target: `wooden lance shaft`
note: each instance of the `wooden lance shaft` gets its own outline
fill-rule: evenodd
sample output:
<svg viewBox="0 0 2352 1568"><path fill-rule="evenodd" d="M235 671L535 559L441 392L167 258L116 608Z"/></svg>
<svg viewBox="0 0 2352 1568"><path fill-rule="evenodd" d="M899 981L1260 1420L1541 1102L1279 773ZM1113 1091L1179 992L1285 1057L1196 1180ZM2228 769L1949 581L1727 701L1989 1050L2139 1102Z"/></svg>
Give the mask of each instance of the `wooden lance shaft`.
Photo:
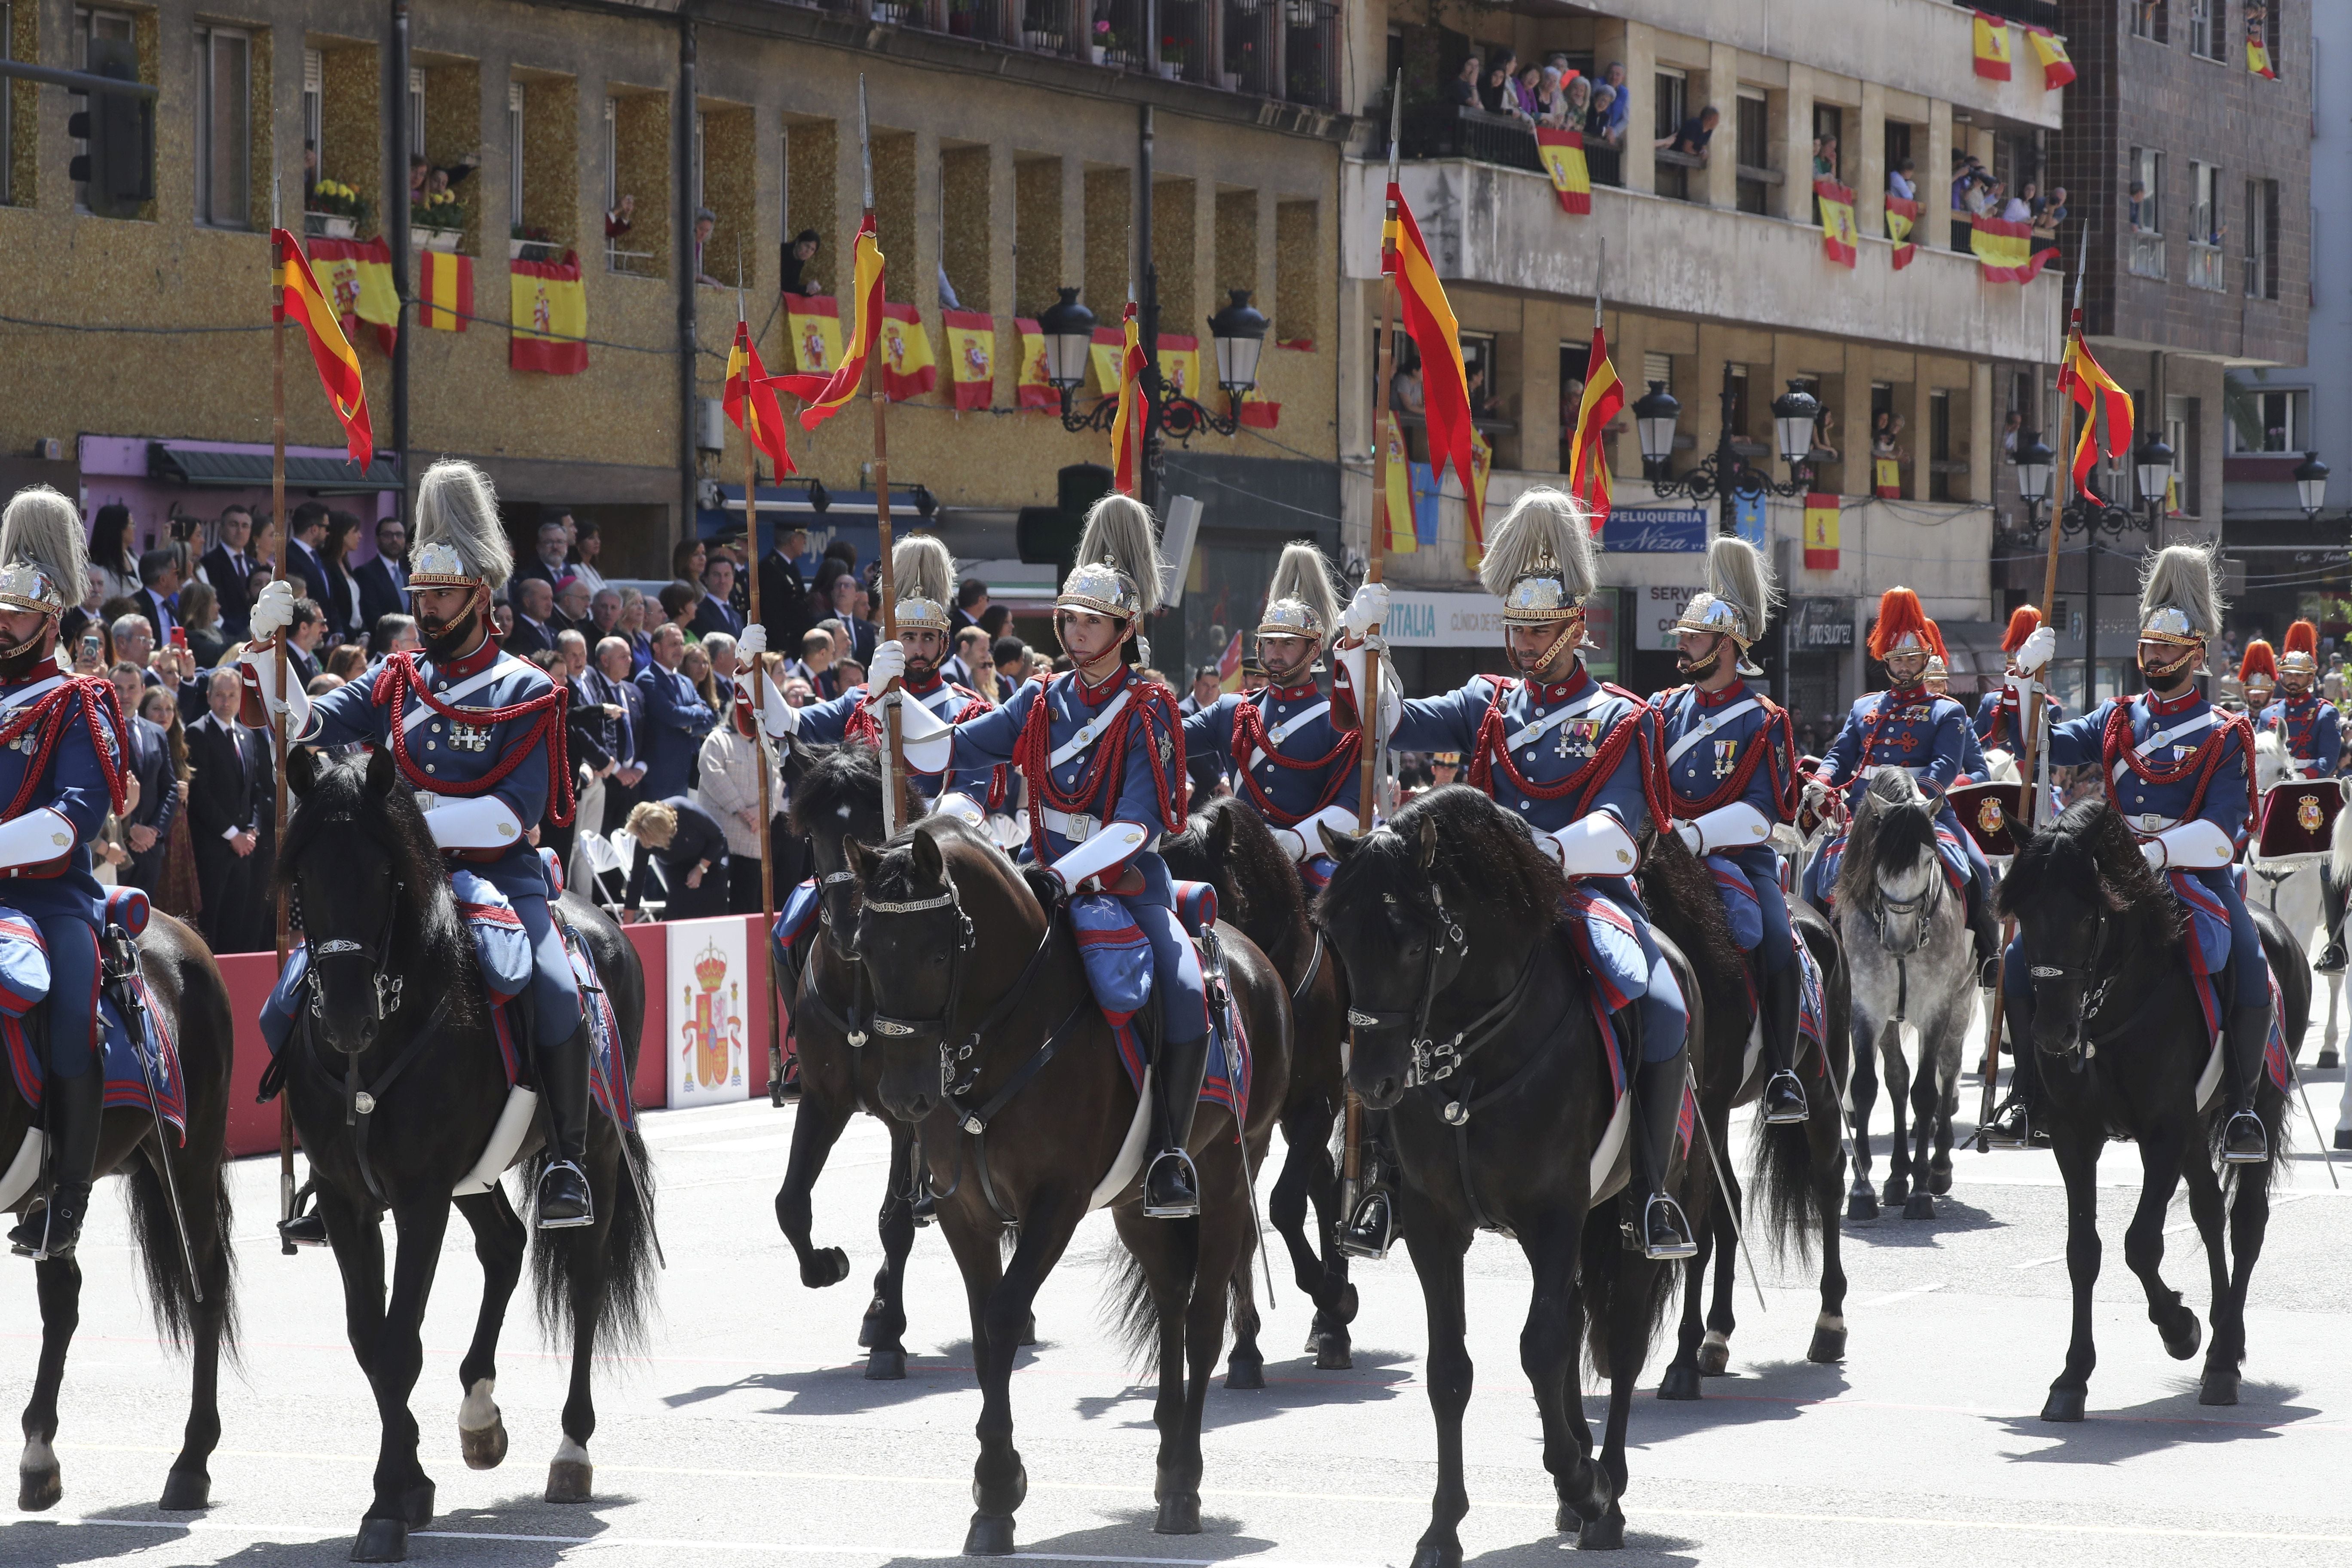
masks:
<svg viewBox="0 0 2352 1568"><path fill-rule="evenodd" d="M761 892L761 933L771 931L774 922L771 844L771 752L762 721L764 710L765 655L752 660L751 737L758 773L757 803L757 839ZM761 625L761 562L757 495L757 450L749 435L750 417L747 413L745 488L747 553L750 559L749 624ZM783 1071L779 1016L782 994L775 964L769 963L767 1037L772 1104L782 1104Z"/></svg>
<svg viewBox="0 0 2352 1568"><path fill-rule="evenodd" d="M892 528L887 476L887 394L877 359L869 353L866 371L874 416L874 479L879 557L879 581L885 640L898 639ZM900 713L895 703L884 707L886 794L893 831L912 821L902 748Z"/></svg>
<svg viewBox="0 0 2352 1568"><path fill-rule="evenodd" d="M285 334L282 286L273 284L273 419L272 519L278 535L273 553L272 581L283 583L290 531L286 511L286 458ZM289 721L287 705L289 626L279 631L275 666L275 710L272 726L275 765L275 834L272 848L284 842L289 812L287 770ZM289 1092L278 1095L279 1176L281 1223L292 1220L295 1209L294 1133ZM282 973L290 948L289 900L281 894L276 900L275 940L278 967ZM281 1234L281 1255L292 1256L298 1248Z"/></svg>

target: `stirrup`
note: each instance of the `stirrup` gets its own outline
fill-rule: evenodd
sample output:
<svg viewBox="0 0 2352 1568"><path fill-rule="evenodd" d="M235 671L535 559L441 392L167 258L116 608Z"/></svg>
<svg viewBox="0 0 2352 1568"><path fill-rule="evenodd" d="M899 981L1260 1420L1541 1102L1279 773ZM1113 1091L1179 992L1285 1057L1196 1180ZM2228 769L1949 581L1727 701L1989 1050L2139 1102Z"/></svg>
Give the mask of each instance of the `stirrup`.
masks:
<svg viewBox="0 0 2352 1568"><path fill-rule="evenodd" d="M537 1228L543 1230L586 1227L594 1225L592 1189L584 1172L579 1164L570 1160L558 1160L551 1163L541 1173L537 1189ZM563 1173L568 1173L579 1183L580 1195L576 1212L567 1212L573 1206L567 1203L551 1212L547 1200L549 1186Z"/></svg>
<svg viewBox="0 0 2352 1568"><path fill-rule="evenodd" d="M2020 1149L2031 1146L2033 1131L2032 1121L2023 1101L2013 1093L1979 1130L1977 1141L1979 1149L1989 1151L1993 1148Z"/></svg>
<svg viewBox="0 0 2352 1568"><path fill-rule="evenodd" d="M1643 1256L1655 1262L1694 1258L1698 1251L1685 1216L1674 1198L1664 1192L1653 1193L1644 1204L1642 1228Z"/></svg>
<svg viewBox="0 0 2352 1568"><path fill-rule="evenodd" d="M1197 1218L1201 1212L1198 1173L1186 1150L1167 1148L1155 1155L1147 1170L1143 1185L1143 1215L1152 1218ZM1155 1197L1155 1180L1170 1168L1171 1161L1181 1174L1181 1190L1172 1194L1163 1193Z"/></svg>
<svg viewBox="0 0 2352 1568"><path fill-rule="evenodd" d="M1809 1104L1801 1083L1791 1069L1780 1068L1771 1074L1763 1090L1764 1120L1768 1125L1804 1124L1810 1118Z"/></svg>
<svg viewBox="0 0 2352 1568"><path fill-rule="evenodd" d="M1335 1240L1342 1254L1370 1260L1384 1259L1394 1242L1394 1205L1388 1192L1377 1188L1365 1193L1342 1225Z"/></svg>
<svg viewBox="0 0 2352 1568"><path fill-rule="evenodd" d="M2259 1117L2251 1109L2233 1113L2225 1127L2221 1159L2224 1164L2260 1164L2269 1162L2269 1149L2267 1133Z"/></svg>
<svg viewBox="0 0 2352 1568"><path fill-rule="evenodd" d="M2321 974L2336 974L2344 973L2347 966L2347 946L2339 940L2331 938L2314 966L2314 973Z"/></svg>
<svg viewBox="0 0 2352 1568"><path fill-rule="evenodd" d="M38 1263L71 1257L77 1248L88 1208L89 1197L82 1198L82 1215L78 1218L68 1209L67 1234L60 1239L52 1237L52 1229L58 1206L53 1200L55 1194L26 1214L8 1234L12 1252Z"/></svg>

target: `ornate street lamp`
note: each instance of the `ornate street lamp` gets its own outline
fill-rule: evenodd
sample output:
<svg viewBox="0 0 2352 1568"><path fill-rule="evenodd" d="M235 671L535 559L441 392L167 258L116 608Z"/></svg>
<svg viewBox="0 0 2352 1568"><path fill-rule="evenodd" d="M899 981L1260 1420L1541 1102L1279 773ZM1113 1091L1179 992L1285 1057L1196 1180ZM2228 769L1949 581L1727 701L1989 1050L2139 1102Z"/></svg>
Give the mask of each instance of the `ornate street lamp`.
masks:
<svg viewBox="0 0 2352 1568"><path fill-rule="evenodd" d="M1738 390L1731 362L1725 362L1722 394L1722 416L1717 448L1688 473L1678 478L1666 475L1665 465L1672 452L1679 405L1662 383L1651 382L1649 392L1633 405L1646 474L1659 497L1719 501L1719 531L1735 533L1739 504L1769 495L1792 498L1811 489L1812 438L1820 411L1819 402L1794 379L1770 406L1781 457L1793 472L1790 480L1776 483L1766 471L1751 467L1734 447L1733 423Z"/></svg>
<svg viewBox="0 0 2352 1568"><path fill-rule="evenodd" d="M2319 459L2315 452L2310 452L2294 472L2300 507L2307 520L2315 520L2325 503L2329 470L2326 465Z"/></svg>

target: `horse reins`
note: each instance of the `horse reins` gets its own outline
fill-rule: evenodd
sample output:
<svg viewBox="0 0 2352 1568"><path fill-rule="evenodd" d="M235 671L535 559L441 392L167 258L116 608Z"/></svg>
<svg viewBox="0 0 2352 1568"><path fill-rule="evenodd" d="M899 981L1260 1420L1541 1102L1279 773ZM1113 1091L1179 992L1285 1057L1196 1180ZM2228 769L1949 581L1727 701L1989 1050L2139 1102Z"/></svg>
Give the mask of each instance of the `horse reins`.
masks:
<svg viewBox="0 0 2352 1568"><path fill-rule="evenodd" d="M1895 959L1899 993L1889 1021L1899 1024L1906 1020L1907 1009L1907 957L1926 949L1931 938L1933 918L1940 905L1945 879L1939 853L1932 847L1927 851L1928 868L1927 886L1911 900L1897 900L1887 895L1883 886L1875 886L1878 896L1877 931L1883 948ZM1891 920L1909 917L1916 921L1915 934L1907 948L1899 944L1893 935Z"/></svg>

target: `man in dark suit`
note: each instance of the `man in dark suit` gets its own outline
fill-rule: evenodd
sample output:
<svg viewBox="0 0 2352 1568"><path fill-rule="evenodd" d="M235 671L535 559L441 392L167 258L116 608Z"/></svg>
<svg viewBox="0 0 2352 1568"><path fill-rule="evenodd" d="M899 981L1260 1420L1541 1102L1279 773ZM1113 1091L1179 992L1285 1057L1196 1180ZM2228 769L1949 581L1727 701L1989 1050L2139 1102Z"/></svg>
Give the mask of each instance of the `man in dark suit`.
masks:
<svg viewBox="0 0 2352 1568"><path fill-rule="evenodd" d="M260 732L236 723L241 679L235 668L215 670L207 689L209 712L186 731L192 773L189 811L202 904L203 934L216 952L259 951L267 903L261 888L267 859L260 855L263 824L271 807L274 784Z"/></svg>
<svg viewBox="0 0 2352 1568"><path fill-rule="evenodd" d="M844 635L836 636L836 658L854 659L861 666L869 665L878 639L878 628L860 616L857 605L865 589L853 574L844 574L835 577L831 588L832 616L844 629Z"/></svg>
<svg viewBox="0 0 2352 1568"><path fill-rule="evenodd" d="M375 528L376 557L357 566L352 574L359 586L362 623L373 628L383 616L407 612L406 528L399 518L391 517L380 520Z"/></svg>
<svg viewBox="0 0 2352 1568"><path fill-rule="evenodd" d="M326 631L325 615L319 603L307 597L296 600L295 620L287 634L290 648L289 666L289 678L299 681L303 689L321 671L316 650Z"/></svg>
<svg viewBox="0 0 2352 1568"><path fill-rule="evenodd" d="M175 613L175 595L181 581L181 566L176 548L161 547L142 552L139 561L142 587L132 598L139 614L146 618L158 646L169 644L171 629L179 625Z"/></svg>
<svg viewBox="0 0 2352 1568"><path fill-rule="evenodd" d="M201 575L214 588L220 610L224 634L233 640L243 640L248 629L251 596L247 584L257 563L248 548L254 525L249 508L234 504L225 510L216 527L217 543L200 559Z"/></svg>
<svg viewBox="0 0 2352 1568"><path fill-rule="evenodd" d="M118 663L110 672L129 731L129 762L139 790L138 805L122 820L132 861L121 872L121 880L154 895L160 891L167 837L178 806L177 780L172 776L168 744L163 728L138 715L137 707L144 689L142 673L134 664Z"/></svg>
<svg viewBox="0 0 2352 1568"><path fill-rule="evenodd" d="M795 563L806 545L806 530L793 529L780 534L776 544L759 562L761 620L767 629L770 648L788 656L800 647L802 637L813 623L807 602L807 586Z"/></svg>
<svg viewBox="0 0 2352 1568"><path fill-rule="evenodd" d="M730 603L735 575L734 563L723 555L714 555L709 561L702 579L706 593L697 607L691 626L698 638L717 633L739 638L745 623Z"/></svg>
<svg viewBox="0 0 2352 1568"><path fill-rule="evenodd" d="M332 601L328 575L320 551L330 522L329 509L324 503L310 500L296 507L291 513L287 573L303 584L302 595L321 605Z"/></svg>
<svg viewBox="0 0 2352 1568"><path fill-rule="evenodd" d="M646 769L642 784L642 796L656 800L685 793L702 740L715 722L715 714L677 669L685 650L684 634L675 623L665 623L655 631L652 641L653 662L635 680L644 699L644 726L640 732L640 753Z"/></svg>
<svg viewBox="0 0 2352 1568"><path fill-rule="evenodd" d="M548 623L552 611L551 587L543 578L521 578L511 586L515 621L513 630L502 640L505 651L526 661L538 652L554 648L555 628Z"/></svg>
<svg viewBox="0 0 2352 1568"><path fill-rule="evenodd" d="M536 554L518 563L510 579L509 590L510 597L523 581L537 580L547 584L551 595L556 585L572 574L567 562L572 531L565 520L570 514L562 513L541 522L536 533Z"/></svg>
<svg viewBox="0 0 2352 1568"><path fill-rule="evenodd" d="M593 742L613 762L614 771L605 776L604 816L598 830L608 834L624 823L630 807L645 797L640 787L645 773L640 740L644 734L644 694L633 679L631 649L625 638L609 636L597 643L591 667L575 685L572 711L576 714L591 705L599 710L588 717L592 724L611 726L594 730ZM621 710L616 716L601 712L606 705Z"/></svg>

